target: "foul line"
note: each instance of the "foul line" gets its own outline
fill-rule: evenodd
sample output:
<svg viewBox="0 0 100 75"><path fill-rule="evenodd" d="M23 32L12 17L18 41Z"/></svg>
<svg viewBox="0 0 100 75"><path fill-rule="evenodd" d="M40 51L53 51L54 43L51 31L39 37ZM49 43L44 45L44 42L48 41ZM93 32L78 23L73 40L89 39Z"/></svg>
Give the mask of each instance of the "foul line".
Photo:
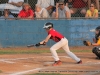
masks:
<svg viewBox="0 0 100 75"><path fill-rule="evenodd" d="M8 75L21 75L31 72L42 70L48 68L48 67L44 68L38 68L30 70L19 72L11 74ZM49 68L50 68L50 67L49 66Z"/></svg>
<svg viewBox="0 0 100 75"><path fill-rule="evenodd" d="M3 60L0 60L2 62L9 63L12 64L16 62L13 62L2 59Z"/></svg>
<svg viewBox="0 0 100 75"><path fill-rule="evenodd" d="M45 57L45 56L43 56L41 57L32 57L24 58L20 58L8 59L0 59L1 62L9 63L12 64L17 62L13 62L11 61L20 60L25 60L35 58L45 58ZM58 56L60 57L69 58L71 57L65 56ZM53 56L46 56L46 57L47 57L50 58Z"/></svg>

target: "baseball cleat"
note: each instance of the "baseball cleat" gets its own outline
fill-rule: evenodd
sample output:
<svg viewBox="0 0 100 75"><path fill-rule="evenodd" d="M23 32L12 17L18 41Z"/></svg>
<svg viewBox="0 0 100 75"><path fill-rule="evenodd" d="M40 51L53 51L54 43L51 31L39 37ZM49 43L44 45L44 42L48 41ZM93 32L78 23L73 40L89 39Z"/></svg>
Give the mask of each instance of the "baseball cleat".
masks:
<svg viewBox="0 0 100 75"><path fill-rule="evenodd" d="M55 61L53 65L51 66L58 66L62 64L63 63L59 60L60 61Z"/></svg>
<svg viewBox="0 0 100 75"><path fill-rule="evenodd" d="M77 64L82 64L82 60L81 59L78 63L77 61Z"/></svg>
<svg viewBox="0 0 100 75"><path fill-rule="evenodd" d="M99 57L96 57L96 59L100 59Z"/></svg>

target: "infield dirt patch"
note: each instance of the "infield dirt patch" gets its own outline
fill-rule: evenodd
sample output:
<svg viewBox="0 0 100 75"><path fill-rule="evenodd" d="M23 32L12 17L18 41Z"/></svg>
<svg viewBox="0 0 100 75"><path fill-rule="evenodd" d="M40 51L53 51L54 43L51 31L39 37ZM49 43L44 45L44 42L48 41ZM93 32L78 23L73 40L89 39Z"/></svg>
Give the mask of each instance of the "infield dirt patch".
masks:
<svg viewBox="0 0 100 75"><path fill-rule="evenodd" d="M54 67L50 65L51 66L44 66L44 64L48 64L46 63L52 64L54 61L51 55L51 53L41 53L37 54L39 53L35 54L8 54L0 55L0 71L3 71L0 74L1 75L27 75L37 73L54 73L69 74L84 75L100 75L100 60L95 59L96 56L91 52L81 52L83 53L79 52L77 53L76 51L75 53L76 55L82 59L83 63L84 64L76 64L76 62L69 57L68 57L66 53L58 53L59 56L63 64L60 66ZM33 50L33 49L33 48L27 49L29 48L13 48L16 50L20 50L18 49L23 50ZM71 47L71 49L83 50L82 49L81 47L81 49L77 47ZM90 48L88 49L87 47L83 48L85 47L82 48L87 50L91 50ZM49 51L49 48L41 48L43 51L43 49L46 50L48 49ZM5 49L7 48L3 49L3 50L7 50ZM36 50L36 49L35 47L34 50Z"/></svg>

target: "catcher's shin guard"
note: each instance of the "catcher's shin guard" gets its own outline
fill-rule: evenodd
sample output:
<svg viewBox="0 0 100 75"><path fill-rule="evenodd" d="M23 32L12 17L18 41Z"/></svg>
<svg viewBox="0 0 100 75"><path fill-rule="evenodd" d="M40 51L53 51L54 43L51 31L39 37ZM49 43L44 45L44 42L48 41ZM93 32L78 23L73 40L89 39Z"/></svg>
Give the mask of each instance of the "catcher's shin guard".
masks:
<svg viewBox="0 0 100 75"><path fill-rule="evenodd" d="M100 47L94 47L92 50L92 51L100 60Z"/></svg>

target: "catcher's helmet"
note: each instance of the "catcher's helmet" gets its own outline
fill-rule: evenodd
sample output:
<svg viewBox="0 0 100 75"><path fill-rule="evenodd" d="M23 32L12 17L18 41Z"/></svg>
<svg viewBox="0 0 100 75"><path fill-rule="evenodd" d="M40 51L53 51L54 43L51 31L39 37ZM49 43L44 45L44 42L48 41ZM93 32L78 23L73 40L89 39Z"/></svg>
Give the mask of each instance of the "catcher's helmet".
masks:
<svg viewBox="0 0 100 75"><path fill-rule="evenodd" d="M53 23L48 22L46 23L45 23L43 28L46 29L54 28L53 27Z"/></svg>
<svg viewBox="0 0 100 75"><path fill-rule="evenodd" d="M100 31L100 26L99 26L94 30Z"/></svg>
<svg viewBox="0 0 100 75"><path fill-rule="evenodd" d="M99 31L99 33L94 35L96 36L95 37L97 41L99 36L100 37L100 26L97 26L99 27L95 27L97 28L94 30Z"/></svg>

